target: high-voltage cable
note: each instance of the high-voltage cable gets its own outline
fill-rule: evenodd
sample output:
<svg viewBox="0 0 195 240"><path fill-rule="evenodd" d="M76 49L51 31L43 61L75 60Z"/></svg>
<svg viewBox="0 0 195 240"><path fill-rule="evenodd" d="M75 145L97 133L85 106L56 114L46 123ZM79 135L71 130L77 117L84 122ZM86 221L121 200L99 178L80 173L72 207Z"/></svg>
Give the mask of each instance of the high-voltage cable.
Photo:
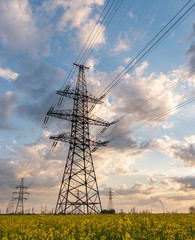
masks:
<svg viewBox="0 0 195 240"><path fill-rule="evenodd" d="M133 108L128 111L120 117L112 121L113 124L114 122L114 129L120 122L120 121L129 116L129 114L132 114L140 109L146 105L150 102L156 99L164 94L171 89L180 84L186 80L190 77L195 73L195 69L189 73L185 75L180 79L179 80L174 82L170 84L165 88L159 92L157 92L157 93ZM107 130L107 128L103 128L99 133L97 136L98 136L103 133Z"/></svg>
<svg viewBox="0 0 195 240"><path fill-rule="evenodd" d="M102 30L99 25L99 30L101 31L97 31L94 35L88 48L85 53L82 57L80 61L78 62L85 64L87 60L93 49L95 49L98 44L104 30L104 29ZM123 2L123 0L122 0L117 2L112 10L109 15L104 24L105 29L107 29L107 28L115 15L122 4ZM96 38L96 42L95 40L93 44L93 41L95 37ZM119 4L117 3L119 2ZM109 18L110 16L110 20Z"/></svg>
<svg viewBox="0 0 195 240"><path fill-rule="evenodd" d="M157 38L170 24L186 7L192 0L191 0L186 3L162 29L150 40L148 44L137 54L123 70L124 71L121 71L101 93L99 96L101 97L103 96L105 97L108 93L129 71L133 70L136 65L143 60L144 57L150 52L151 52L154 47L166 36L168 36L169 32L186 16L195 5L195 3L190 6L165 32L158 38ZM154 42L154 40L155 40L156 38L157 40ZM154 43L152 45L152 43L153 41Z"/></svg>
<svg viewBox="0 0 195 240"><path fill-rule="evenodd" d="M82 49L75 62L77 62L81 64L81 60L86 53L87 51L88 53L89 47L91 47L93 45L96 40L94 37L95 35L97 38L97 30L101 21L101 25L102 24L107 20L107 16L110 16L110 12L112 12L115 7L114 3L118 1L114 1L116 0L111 1L111 5L109 7L109 4L110 0L108 0L97 21L94 27L90 33L88 38ZM65 82L61 88L61 90L68 91L70 88L73 82L77 69L75 66L73 66L68 75L65 81ZM62 98L60 99L56 98L56 99L52 105L53 106L55 106L57 104L61 104L62 102ZM105 11L106 11L105 15L104 17L103 15ZM107 10L105 9L108 8ZM86 43L89 42L91 43ZM103 18L101 17L103 16ZM70 78L70 82L69 80ZM101 19L102 18L102 21Z"/></svg>
<svg viewBox="0 0 195 240"><path fill-rule="evenodd" d="M189 73L185 75L180 79L179 80L172 83L165 88L163 90L152 96L143 102L132 109L131 109L128 111L123 115L119 118L115 120L116 123L123 119L130 114L134 113L135 112L143 107L150 102L156 99L167 92L168 91L176 86L180 84L186 80L190 77L195 73L195 69L193 70Z"/></svg>
<svg viewBox="0 0 195 240"><path fill-rule="evenodd" d="M193 97L189 99L168 110L157 115L148 120L141 123L132 128L133 129L127 130L113 137L108 141L111 142L112 142L117 140L122 137L128 133L133 132L138 129L146 125L147 124L151 123L167 115L176 110L181 108L194 101L195 101L195 97Z"/></svg>

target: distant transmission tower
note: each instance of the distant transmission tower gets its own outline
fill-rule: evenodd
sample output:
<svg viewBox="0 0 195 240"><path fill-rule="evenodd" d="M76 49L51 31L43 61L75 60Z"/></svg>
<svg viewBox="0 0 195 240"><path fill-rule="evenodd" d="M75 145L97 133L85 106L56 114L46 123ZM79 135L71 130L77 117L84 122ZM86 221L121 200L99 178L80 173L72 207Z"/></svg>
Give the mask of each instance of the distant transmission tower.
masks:
<svg viewBox="0 0 195 240"><path fill-rule="evenodd" d="M9 201L6 211L6 214L14 214L14 199L13 199Z"/></svg>
<svg viewBox="0 0 195 240"><path fill-rule="evenodd" d="M109 195L108 208L108 210L110 210L114 209L113 200L112 202L113 198L113 193L110 188Z"/></svg>
<svg viewBox="0 0 195 240"><path fill-rule="evenodd" d="M84 70L89 68L79 64L75 64L79 69L76 86L76 90L70 90L67 88L63 91L56 91L61 97L58 104L61 104L63 97L74 99L73 110L55 110L53 106L48 111L44 122L47 122L49 116L71 121L71 133L62 132L60 135L49 137L55 140L52 147L56 147L57 141L70 142L69 150L62 179L61 185L56 205L55 214L76 214L78 213L83 214L100 213L102 209L100 197L91 152L95 150L100 146L106 146L107 142L101 142L89 133L89 125L95 125L107 127L111 124L89 113L89 104L95 105L103 103L99 99L88 93L86 83ZM96 146L92 151L91 150L90 146Z"/></svg>
<svg viewBox="0 0 195 240"><path fill-rule="evenodd" d="M24 214L24 204L23 206L24 200L27 200L27 198L23 196L26 194L30 194L27 192L23 190L27 189L26 185L25 187L24 184L24 177L23 179L22 177L20 186L15 187L19 190L17 192L13 192L13 194L17 194L18 196L13 198L16 200L18 200L17 203L16 207L15 214Z"/></svg>

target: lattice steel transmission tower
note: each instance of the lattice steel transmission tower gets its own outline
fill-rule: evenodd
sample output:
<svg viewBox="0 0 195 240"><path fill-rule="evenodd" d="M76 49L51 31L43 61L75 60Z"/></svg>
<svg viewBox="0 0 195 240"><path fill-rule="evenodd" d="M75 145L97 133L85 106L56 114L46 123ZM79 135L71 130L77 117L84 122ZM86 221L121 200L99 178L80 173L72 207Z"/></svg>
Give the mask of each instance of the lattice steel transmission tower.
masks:
<svg viewBox="0 0 195 240"><path fill-rule="evenodd" d="M102 101L91 94L87 90L85 75L85 69L90 69L83 65L75 64L79 69L75 91L67 88L63 91L57 91L57 94L61 96L59 103L60 104L64 96L74 100L73 106L73 110L61 110L51 107L47 113L45 120L47 122L49 116L71 121L71 129L70 133L64 132L56 136L49 137L54 140L53 147L55 147L58 141L69 142L69 149L61 184L56 206L55 214L83 214L100 213L102 209L100 197L91 152L99 146L106 146L107 142L101 142L89 133L89 125L95 125L108 127L110 124L102 119L91 114L89 110L89 104L93 105L103 103ZM95 148L91 151L91 146Z"/></svg>
<svg viewBox="0 0 195 240"><path fill-rule="evenodd" d="M6 211L6 214L14 214L14 199L13 199L9 201Z"/></svg>
<svg viewBox="0 0 195 240"><path fill-rule="evenodd" d="M113 200L112 202L113 198L113 193L110 187L109 195L108 208L108 210L113 210L114 209Z"/></svg>
<svg viewBox="0 0 195 240"><path fill-rule="evenodd" d="M17 203L16 207L15 214L24 214L24 200L27 200L27 198L23 196L26 194L30 194L29 192L23 191L29 187L24 186L24 177L23 179L22 177L20 186L15 187L19 190L17 192L13 192L13 194L18 194L18 196L13 198L16 200L18 200Z"/></svg>

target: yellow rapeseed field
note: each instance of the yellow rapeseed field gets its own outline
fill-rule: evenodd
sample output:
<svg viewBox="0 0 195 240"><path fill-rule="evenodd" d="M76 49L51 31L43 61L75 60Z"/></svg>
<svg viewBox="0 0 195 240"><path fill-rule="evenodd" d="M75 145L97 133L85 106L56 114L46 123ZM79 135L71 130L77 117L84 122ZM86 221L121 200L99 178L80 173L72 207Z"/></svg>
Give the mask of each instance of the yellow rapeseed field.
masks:
<svg viewBox="0 0 195 240"><path fill-rule="evenodd" d="M59 240L62 239L77 240L75 239L83 240L96 239L100 240L113 239L122 239L139 240L143 239L148 240L162 240L171 239L177 240L181 239L186 240L191 240L195 239L195 214L119 214L115 215L87 215L83 216L79 215L62 216L46 215L15 215L11 216L5 215L0 215L0 239L3 240L11 239L15 240L22 239L55 239Z"/></svg>

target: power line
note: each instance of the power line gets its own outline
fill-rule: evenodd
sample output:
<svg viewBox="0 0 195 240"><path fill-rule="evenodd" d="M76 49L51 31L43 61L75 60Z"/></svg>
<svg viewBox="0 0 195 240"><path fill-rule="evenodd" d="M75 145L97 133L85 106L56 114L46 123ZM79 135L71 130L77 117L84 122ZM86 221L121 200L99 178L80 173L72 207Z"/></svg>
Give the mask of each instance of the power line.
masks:
<svg viewBox="0 0 195 240"><path fill-rule="evenodd" d="M120 138L128 133L132 132L144 126L149 123L151 123L159 119L160 118L161 118L178 109L183 107L188 104L194 101L195 99L195 97L193 97L189 99L166 111L159 114L152 118L137 125L131 129L129 130L127 130L117 135L112 138L111 138L109 142L115 141L116 140Z"/></svg>
<svg viewBox="0 0 195 240"><path fill-rule="evenodd" d="M195 69L193 70L189 73L185 75L179 80L173 83L172 83L165 88L161 91L149 98L142 103L138 105L124 114L124 115L114 121L117 122L118 122L123 119L127 116L129 115L127 114L131 114L135 112L146 105L147 104L153 100L154 100L168 91L174 87L180 84L184 81L188 79L190 77L195 73Z"/></svg>
<svg viewBox="0 0 195 240"><path fill-rule="evenodd" d="M114 7L106 20L108 20L108 22L106 22L105 21L104 26L106 30L107 28L115 15L122 4L123 2L123 0L120 1L118 1L116 5ZM81 59L80 62L86 63L87 60L93 49L93 44L90 44L90 45L88 49ZM98 44L99 41L102 36L102 34L104 30L103 31L100 27L100 31L95 33L94 37L95 37L97 36L97 40L95 44L94 49L95 49ZM109 18L110 16L110 20ZM119 5L118 3L119 2Z"/></svg>
<svg viewBox="0 0 195 240"><path fill-rule="evenodd" d="M168 29L169 30L166 30L160 38L159 38L152 44L153 41L167 28L170 24L186 7L192 0L190 0L185 4L163 28L150 40L148 44L136 55L130 62L111 82L100 94L100 96L104 96L105 97L112 88L130 71L133 70L136 65L147 55L151 52L151 51L165 36L167 37L170 32L175 26L175 25L179 23L186 14L193 8L195 4L192 4ZM150 46L151 44L153 45L151 46ZM150 47L149 48L149 49L146 48Z"/></svg>
<svg viewBox="0 0 195 240"><path fill-rule="evenodd" d="M94 43L97 37L98 30L100 26L99 23L104 24L104 23L107 19L107 16L110 16L110 11L112 14L113 9L115 9L117 3L121 0L117 1L113 0L110 5L109 7L110 0L108 0L99 17L94 27L90 33L86 42L80 52L75 62L81 63L82 60L84 55L86 55L86 54ZM77 68L74 66L73 66L66 79L65 82L61 88L61 90L69 90L69 89L73 82L73 80L77 72ZM56 101L51 105L54 106L57 104L58 98L56 98ZM103 15L105 11L106 11L106 13L104 17ZM103 19L101 21L102 15L103 17ZM73 79L71 80L69 81L69 79ZM116 3L114 6L115 1ZM108 10L105 9L109 8L108 9ZM114 17L113 15L112 19ZM69 82L67 82L68 80ZM65 86L66 84L66 88ZM96 42L97 44L97 41ZM89 57L89 54L88 55Z"/></svg>
<svg viewBox="0 0 195 240"><path fill-rule="evenodd" d="M147 56L154 46L155 48L157 43L159 45L161 41L165 39L167 37L166 33L170 34L169 30L170 31L179 21L181 21L184 16L193 8L195 4L191 5L181 17L168 29L143 55L135 62L136 59L157 37L181 12L191 1L192 0L189 0L174 16L156 35L138 54L137 55L125 68L122 72L115 77L112 81L105 89L100 95L101 96L100 99L104 98L108 93L124 76L137 65L137 63ZM144 102L138 106L126 113L125 115L114 121L113 120L113 124L117 123L118 122L122 119L128 114L132 111L134 112L143 106L149 101L147 100L148 101ZM118 80L116 79L132 64L133 62L133 64ZM103 128L100 133L104 133L107 129L108 128ZM115 80L117 80L116 82L111 85ZM93 106L90 108L92 109L95 107ZM160 95L164 93L160 93ZM110 88L107 87L111 86L110 87ZM105 93L103 92L106 91ZM154 99L156 98L155 96Z"/></svg>

